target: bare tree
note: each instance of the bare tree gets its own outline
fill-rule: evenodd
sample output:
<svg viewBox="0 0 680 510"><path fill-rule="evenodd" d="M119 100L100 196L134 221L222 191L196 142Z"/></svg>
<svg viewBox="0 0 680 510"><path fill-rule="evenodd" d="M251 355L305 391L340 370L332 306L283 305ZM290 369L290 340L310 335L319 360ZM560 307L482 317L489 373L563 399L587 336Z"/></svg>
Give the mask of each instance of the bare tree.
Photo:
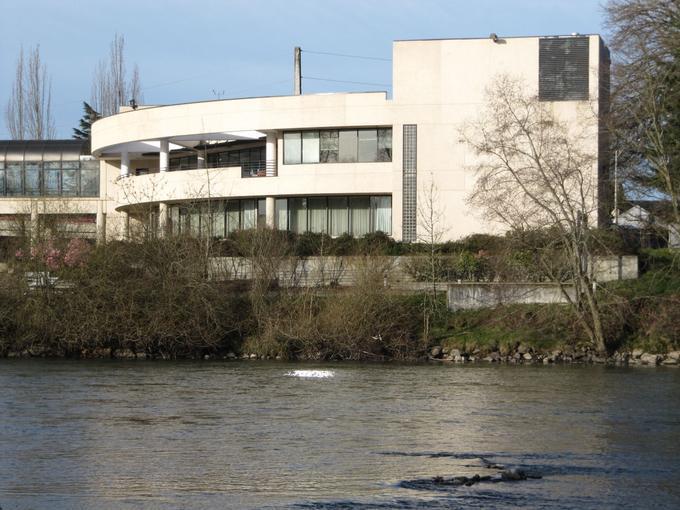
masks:
<svg viewBox="0 0 680 510"><path fill-rule="evenodd" d="M96 67L92 85L92 94L91 103L94 109L102 116L108 116L118 113L120 107L133 100L137 103L142 102L141 91L141 84L138 67L135 65L130 79L128 80L127 75L124 50L125 50L125 41L123 35L115 34L114 38L111 43L108 58L100 60Z"/></svg>
<svg viewBox="0 0 680 510"><path fill-rule="evenodd" d="M663 193L671 204L671 220L680 224L680 120L677 107L680 96L677 83L680 77L680 6L676 0L609 0L605 6L606 24L611 34L611 44L614 51L612 110L611 124L621 156L619 160L627 172L628 184L635 186L636 195L647 194L656 199Z"/></svg>
<svg viewBox="0 0 680 510"><path fill-rule="evenodd" d="M487 106L484 114L463 130L464 139L478 152L479 160L474 166L477 173L476 186L470 198L471 203L485 212L488 218L514 230L539 230L553 237L554 243L564 254L572 277L566 281L557 278L565 298L571 305L591 342L598 351L604 352L606 348L599 304L589 265L593 241L587 222L596 217L598 207L596 162L590 126L595 124L588 107L583 108L578 120L568 127L554 115L551 104L525 95L523 84L506 76L499 76L494 81L494 87L487 90ZM567 290L573 285L573 294Z"/></svg>
<svg viewBox="0 0 680 510"><path fill-rule="evenodd" d="M51 81L47 74L46 65L42 62L39 45L29 53L28 63L24 58L23 47L20 51L17 63L15 78L10 97L6 109L6 121L12 138L17 140L32 139L52 139L56 135L51 110Z"/></svg>
<svg viewBox="0 0 680 510"><path fill-rule="evenodd" d="M445 233L443 222L443 214L440 208L439 192L434 180L433 174L431 172L429 182L422 191L418 204L418 241L427 248L427 260L430 289L424 294L423 321L423 332L425 340L429 338L432 320L437 314L439 307L437 292L437 281L441 263L439 249Z"/></svg>

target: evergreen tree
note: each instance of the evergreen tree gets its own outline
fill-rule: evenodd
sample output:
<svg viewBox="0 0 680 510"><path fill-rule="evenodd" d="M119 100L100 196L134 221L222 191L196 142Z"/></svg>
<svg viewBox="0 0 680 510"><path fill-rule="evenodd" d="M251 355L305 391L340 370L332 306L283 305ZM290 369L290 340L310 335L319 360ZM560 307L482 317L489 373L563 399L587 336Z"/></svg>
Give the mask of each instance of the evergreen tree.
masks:
<svg viewBox="0 0 680 510"><path fill-rule="evenodd" d="M99 113L94 110L87 102L83 102L84 115L79 122L79 128L73 128L73 138L81 140L89 140L91 136L91 124L100 117Z"/></svg>

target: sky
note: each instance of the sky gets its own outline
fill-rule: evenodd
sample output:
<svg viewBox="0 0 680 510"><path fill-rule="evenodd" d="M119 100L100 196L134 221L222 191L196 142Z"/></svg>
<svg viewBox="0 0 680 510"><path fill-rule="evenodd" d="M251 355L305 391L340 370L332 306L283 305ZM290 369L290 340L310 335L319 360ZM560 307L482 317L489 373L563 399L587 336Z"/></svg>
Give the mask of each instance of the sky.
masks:
<svg viewBox="0 0 680 510"><path fill-rule="evenodd" d="M391 94L391 45L393 40L435 38L486 37L492 32L505 36L603 33L600 0L170 0L4 0L1 7L0 54L0 139L10 138L5 118L18 52L38 45L52 83L52 110L58 138L69 138L82 115L82 102L90 99L93 73L97 63L107 55L115 33L124 35L128 73L136 63L140 68L144 104L166 104L225 98L292 94L294 46L302 47L303 93L384 90ZM377 60L323 55L318 52L372 57Z"/></svg>

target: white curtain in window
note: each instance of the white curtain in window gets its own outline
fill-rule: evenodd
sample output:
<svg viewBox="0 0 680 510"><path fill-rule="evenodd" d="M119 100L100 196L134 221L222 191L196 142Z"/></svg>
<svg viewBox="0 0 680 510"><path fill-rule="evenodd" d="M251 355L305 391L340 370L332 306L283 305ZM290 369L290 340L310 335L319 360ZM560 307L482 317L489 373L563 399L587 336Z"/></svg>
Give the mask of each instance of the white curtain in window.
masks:
<svg viewBox="0 0 680 510"><path fill-rule="evenodd" d="M376 196L371 198L372 202L372 208L374 216L373 221L374 231L380 231L387 234L391 234L391 196Z"/></svg>
<svg viewBox="0 0 680 510"><path fill-rule="evenodd" d="M289 215L290 229L292 232L300 234L307 230L307 214L306 199L302 198L293 198L289 200Z"/></svg>
<svg viewBox="0 0 680 510"><path fill-rule="evenodd" d="M327 231L327 219L326 198L323 197L308 198L309 224L309 231L316 233L322 233Z"/></svg>
<svg viewBox="0 0 680 510"><path fill-rule="evenodd" d="M288 200L284 198L285 199L276 199L276 228L280 230L288 230Z"/></svg>
<svg viewBox="0 0 680 510"><path fill-rule="evenodd" d="M213 237L225 237L225 202L217 202L212 204L212 209L211 213L212 217L212 228L210 234Z"/></svg>
<svg viewBox="0 0 680 510"><path fill-rule="evenodd" d="M257 206L255 200L241 200L242 223L241 228L245 230L245 229L249 229L256 228L257 222Z"/></svg>
<svg viewBox="0 0 680 510"><path fill-rule="evenodd" d="M284 164L301 164L301 133L297 132L295 133L284 133Z"/></svg>
<svg viewBox="0 0 680 510"><path fill-rule="evenodd" d="M336 237L348 232L348 210L347 197L329 197L328 202L330 226L330 235Z"/></svg>
<svg viewBox="0 0 680 510"><path fill-rule="evenodd" d="M317 131L302 132L302 148L303 152L302 159L303 163L319 163L319 132Z"/></svg>
<svg viewBox="0 0 680 510"><path fill-rule="evenodd" d="M370 201L369 197L350 197L349 201L350 205L351 228L351 232L354 237L361 237L370 232Z"/></svg>

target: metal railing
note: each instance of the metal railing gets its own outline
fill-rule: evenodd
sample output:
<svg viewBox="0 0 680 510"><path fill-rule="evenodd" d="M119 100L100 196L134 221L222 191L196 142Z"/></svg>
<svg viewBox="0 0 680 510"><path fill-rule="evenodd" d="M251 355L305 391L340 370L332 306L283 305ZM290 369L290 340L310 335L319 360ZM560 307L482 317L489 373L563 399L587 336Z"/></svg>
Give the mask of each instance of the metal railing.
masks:
<svg viewBox="0 0 680 510"><path fill-rule="evenodd" d="M216 168L226 168L241 167L242 171L241 178L259 177L273 177L277 176L277 169L276 162L272 160L258 160L260 161L242 162L213 162L207 163L203 168L213 169ZM197 162L174 167L171 165L168 171L180 171L200 169ZM158 170L150 170L149 173L154 173Z"/></svg>

